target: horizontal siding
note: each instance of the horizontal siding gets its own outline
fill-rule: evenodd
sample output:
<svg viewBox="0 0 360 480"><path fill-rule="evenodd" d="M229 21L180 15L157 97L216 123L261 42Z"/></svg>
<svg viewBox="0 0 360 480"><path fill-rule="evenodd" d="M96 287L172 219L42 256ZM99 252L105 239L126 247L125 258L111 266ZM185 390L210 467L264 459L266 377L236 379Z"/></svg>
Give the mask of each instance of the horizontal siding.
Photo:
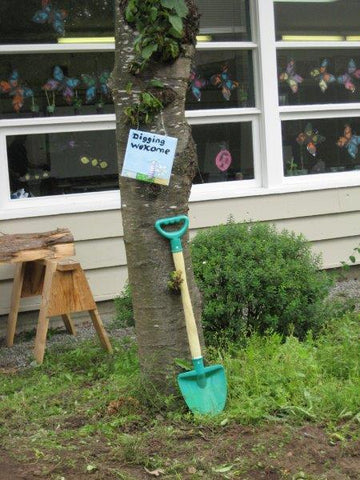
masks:
<svg viewBox="0 0 360 480"><path fill-rule="evenodd" d="M190 216L191 235L204 228L227 222L231 215L235 221L267 221L275 224L279 230L285 229L301 233L313 243L314 252L321 254L324 268L338 267L352 252L354 247L360 244L360 187L260 196L190 203ZM105 300L119 295L127 279L126 258L122 236L121 211L113 211L82 213L5 221L0 221L0 231L4 233L25 233L45 231L67 226L72 232L75 240L76 256L85 271L96 301ZM0 314L8 313L10 296L14 267L9 265L0 265ZM39 305L39 297L22 299L21 311L36 309Z"/></svg>

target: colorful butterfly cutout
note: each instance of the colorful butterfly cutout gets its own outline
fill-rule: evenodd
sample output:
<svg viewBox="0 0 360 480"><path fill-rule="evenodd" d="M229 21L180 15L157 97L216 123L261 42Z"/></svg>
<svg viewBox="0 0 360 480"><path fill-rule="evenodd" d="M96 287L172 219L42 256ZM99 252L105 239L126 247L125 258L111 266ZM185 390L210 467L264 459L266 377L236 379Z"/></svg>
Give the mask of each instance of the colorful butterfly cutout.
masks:
<svg viewBox="0 0 360 480"><path fill-rule="evenodd" d="M307 123L305 127L304 132L302 132L297 136L296 141L301 145L306 145L307 150L311 155L315 157L317 152L317 145L325 141L325 137L321 136L317 130L313 128L311 123Z"/></svg>
<svg viewBox="0 0 360 480"><path fill-rule="evenodd" d="M51 0L42 0L42 9L35 12L35 13L32 19L35 23L42 24L48 23L53 25L54 30L60 35L64 35L65 31L64 25L64 21L67 16L67 11L53 7Z"/></svg>
<svg viewBox="0 0 360 480"><path fill-rule="evenodd" d="M83 74L81 76L83 83L85 84L86 90L85 97L86 95L86 103L91 103L96 98L97 90L100 90L100 95L104 95L108 96L110 93L110 91L107 84L110 76L110 72L104 70L99 76L95 75Z"/></svg>
<svg viewBox="0 0 360 480"><path fill-rule="evenodd" d="M327 89L329 84L334 82L336 79L334 75L330 73L327 72L327 68L330 62L326 59L324 59L321 63L319 68L315 68L310 71L310 75L317 81L319 82L319 86L322 92L324 93Z"/></svg>
<svg viewBox="0 0 360 480"><path fill-rule="evenodd" d="M65 76L62 70L59 66L55 66L53 72L53 78L49 79L46 84L44 84L42 88L46 91L50 91L54 92L57 91L62 92L63 96L68 104L71 104L72 100L74 96L74 89L79 85L80 81L75 78L70 78Z"/></svg>
<svg viewBox="0 0 360 480"><path fill-rule="evenodd" d="M208 83L206 79L202 78L195 70L190 71L189 86L196 100L199 101L201 100L201 89L205 87Z"/></svg>
<svg viewBox="0 0 360 480"><path fill-rule="evenodd" d="M33 97L33 91L31 88L21 85L19 78L18 70L14 69L7 81L0 81L0 92L7 94L12 97L12 104L15 111L18 112L20 111L24 104L24 99L29 97Z"/></svg>
<svg viewBox="0 0 360 480"><path fill-rule="evenodd" d="M279 76L280 81L286 82L289 86L291 90L293 93L297 93L298 89L298 85L303 82L303 78L295 72L295 62L292 58L287 65L285 72L282 72Z"/></svg>
<svg viewBox="0 0 360 480"><path fill-rule="evenodd" d="M239 86L239 82L232 80L228 72L228 66L224 65L222 68L222 72L215 74L210 77L210 83L216 87L221 88L223 96L225 100L229 101L231 96L231 91Z"/></svg>
<svg viewBox="0 0 360 480"><path fill-rule="evenodd" d="M360 136L353 134L352 129L347 123L344 128L344 132L343 136L339 137L339 138L336 143L340 148L346 148L350 156L354 159L355 159L358 153L358 147L360 144Z"/></svg>
<svg viewBox="0 0 360 480"><path fill-rule="evenodd" d="M338 83L344 85L346 89L354 93L356 89L355 85L353 81L354 78L359 79L360 77L360 69L358 69L357 70L355 61L352 59L350 59L348 65L347 72L337 78Z"/></svg>

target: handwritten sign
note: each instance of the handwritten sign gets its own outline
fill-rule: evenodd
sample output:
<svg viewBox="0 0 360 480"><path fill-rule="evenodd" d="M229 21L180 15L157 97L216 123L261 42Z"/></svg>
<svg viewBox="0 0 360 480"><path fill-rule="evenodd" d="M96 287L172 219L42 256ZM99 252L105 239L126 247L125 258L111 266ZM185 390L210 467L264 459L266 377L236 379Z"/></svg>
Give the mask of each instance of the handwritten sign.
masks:
<svg viewBox="0 0 360 480"><path fill-rule="evenodd" d="M131 129L129 133L128 141L121 175L127 177L143 181L165 185L169 184L172 167L177 144L177 138L165 136L147 132Z"/></svg>

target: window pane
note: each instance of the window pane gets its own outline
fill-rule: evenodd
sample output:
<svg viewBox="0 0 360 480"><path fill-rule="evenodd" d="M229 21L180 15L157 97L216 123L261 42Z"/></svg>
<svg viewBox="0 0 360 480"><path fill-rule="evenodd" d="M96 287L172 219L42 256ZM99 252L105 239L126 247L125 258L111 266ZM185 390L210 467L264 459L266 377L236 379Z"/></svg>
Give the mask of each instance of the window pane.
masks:
<svg viewBox="0 0 360 480"><path fill-rule="evenodd" d="M293 105L339 103L345 103L360 102L360 57L359 50L352 49L340 50L327 49L313 50L279 50L277 55L279 87L279 99L280 105Z"/></svg>
<svg viewBox="0 0 360 480"><path fill-rule="evenodd" d="M113 66L113 52L101 52L97 53L36 54L32 55L1 55L0 60L0 118L7 118L52 115L63 115L109 113L114 113L110 91L107 86L107 81Z"/></svg>
<svg viewBox="0 0 360 480"><path fill-rule="evenodd" d="M196 55L195 66L191 74L189 90L187 96L186 109L227 108L254 106L252 55L251 51L216 51L210 52L198 51Z"/></svg>
<svg viewBox="0 0 360 480"><path fill-rule="evenodd" d="M10 188L13 199L21 195L37 197L42 196L110 190L118 188L117 175L117 160L115 138L115 133L113 130L72 132L7 136L7 150L9 170Z"/></svg>
<svg viewBox="0 0 360 480"><path fill-rule="evenodd" d="M114 35L114 0L85 0L77 1L69 0L53 1L42 7L42 0L1 0L0 5L0 44L39 43L56 43L60 39L66 37L106 37Z"/></svg>
<svg viewBox="0 0 360 480"><path fill-rule="evenodd" d="M360 137L360 118L338 119L330 118L332 119L315 119L306 121L302 120L290 121L283 121L282 127L284 171L286 176L323 173L328 172L348 171L360 169L360 157L359 153Z"/></svg>
<svg viewBox="0 0 360 480"><path fill-rule="evenodd" d="M200 20L200 40L207 41L246 41L251 39L249 12L249 0L225 0L221 1L197 0L197 4L201 15Z"/></svg>
<svg viewBox="0 0 360 480"><path fill-rule="evenodd" d="M198 183L221 182L233 180L254 179L252 136L252 131L251 122L245 122L243 123L225 123L213 125L197 125L192 126L192 133L197 146L199 168L194 183Z"/></svg>
<svg viewBox="0 0 360 480"><path fill-rule="evenodd" d="M278 0L274 2L275 13L276 35L277 40L306 40L310 41L323 40L337 41L346 40L348 36L359 36L358 19L360 15L360 2L357 0L334 0L302 1Z"/></svg>

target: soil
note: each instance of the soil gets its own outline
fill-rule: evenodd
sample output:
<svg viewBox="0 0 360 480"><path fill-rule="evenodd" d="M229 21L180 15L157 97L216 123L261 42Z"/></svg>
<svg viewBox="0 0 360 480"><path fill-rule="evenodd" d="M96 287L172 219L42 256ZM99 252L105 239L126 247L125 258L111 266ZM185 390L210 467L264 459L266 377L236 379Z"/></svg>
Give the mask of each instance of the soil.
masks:
<svg viewBox="0 0 360 480"><path fill-rule="evenodd" d="M89 437L85 446L73 445L61 455L60 451L50 452L42 458L35 459L30 447L26 452L23 447L9 451L0 451L0 480L36 480L40 479L69 480L113 480L117 479L136 480L156 478L193 480L202 478L206 479L277 480L360 480L360 440L331 438L322 427L309 424L304 426L270 425L259 427L246 427L238 425L227 425L220 432L201 427L177 431L176 441L169 444L158 438L153 438L143 445L144 453L150 457L161 456L164 466L158 469L150 470L130 459L125 462L116 456L112 447L107 445L100 437ZM92 471L86 471L86 463L97 465ZM181 465L176 474L173 465Z"/></svg>

